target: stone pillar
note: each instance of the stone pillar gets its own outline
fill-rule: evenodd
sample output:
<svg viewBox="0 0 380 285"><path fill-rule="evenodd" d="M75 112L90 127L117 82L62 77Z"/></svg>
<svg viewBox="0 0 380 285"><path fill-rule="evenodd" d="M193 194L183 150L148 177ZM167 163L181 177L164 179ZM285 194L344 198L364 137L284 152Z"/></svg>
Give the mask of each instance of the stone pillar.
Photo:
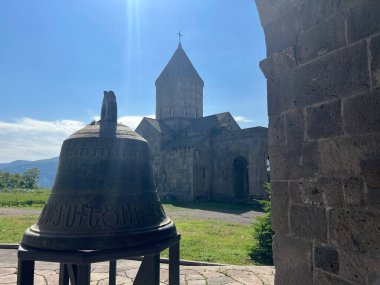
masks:
<svg viewBox="0 0 380 285"><path fill-rule="evenodd" d="M267 57L260 65L267 79L269 126L269 154L271 163L273 224L275 234L273 247L276 270L275 284L371 284L380 279L380 0L256 0L266 39Z"/></svg>

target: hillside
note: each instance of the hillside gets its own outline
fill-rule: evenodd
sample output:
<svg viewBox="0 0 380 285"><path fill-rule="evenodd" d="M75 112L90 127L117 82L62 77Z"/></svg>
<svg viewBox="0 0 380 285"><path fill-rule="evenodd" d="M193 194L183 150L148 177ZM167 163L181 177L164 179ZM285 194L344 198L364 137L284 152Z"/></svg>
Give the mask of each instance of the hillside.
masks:
<svg viewBox="0 0 380 285"><path fill-rule="evenodd" d="M0 171L4 171L12 173L18 173L22 174L25 171L31 168L38 168L40 171L39 182L39 186L45 188L52 188L54 181L58 165L58 157L53 157L55 158L33 161L29 161L19 160L8 163L0 163Z"/></svg>

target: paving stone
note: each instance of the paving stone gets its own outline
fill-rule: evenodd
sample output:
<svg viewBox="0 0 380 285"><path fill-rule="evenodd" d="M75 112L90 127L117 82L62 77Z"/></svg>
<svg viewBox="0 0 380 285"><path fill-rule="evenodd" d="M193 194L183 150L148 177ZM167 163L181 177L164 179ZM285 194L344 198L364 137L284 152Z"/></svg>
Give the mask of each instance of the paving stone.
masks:
<svg viewBox="0 0 380 285"><path fill-rule="evenodd" d="M38 270L59 270L59 265L58 263L46 262L41 262L37 261L35 264L35 269Z"/></svg>
<svg viewBox="0 0 380 285"><path fill-rule="evenodd" d="M16 274L17 272L16 268L10 267L8 268L0 268L0 277L5 276L11 274Z"/></svg>
<svg viewBox="0 0 380 285"><path fill-rule="evenodd" d="M9 274L11 275L6 275L1 277L0 284L16 284L17 280L17 275L15 274Z"/></svg>
<svg viewBox="0 0 380 285"><path fill-rule="evenodd" d="M59 283L59 275L56 273L50 273L52 274L48 274L44 275L44 276L46 280L48 285L55 285Z"/></svg>
<svg viewBox="0 0 380 285"><path fill-rule="evenodd" d="M39 275L35 275L34 278L34 285L46 285L46 282L44 277Z"/></svg>
<svg viewBox="0 0 380 285"><path fill-rule="evenodd" d="M213 278L225 276L223 273L215 271L211 271L211 270L209 271L205 271L201 272L203 276L207 276L207 278Z"/></svg>
<svg viewBox="0 0 380 285"><path fill-rule="evenodd" d="M244 274L240 275L234 275L233 278L234 280L238 281L243 284L260 285L264 284L263 283L259 277L254 275L255 274Z"/></svg>
<svg viewBox="0 0 380 285"><path fill-rule="evenodd" d="M257 274L272 275L275 273L275 270L273 266L244 266L243 269L247 271L253 272Z"/></svg>
<svg viewBox="0 0 380 285"><path fill-rule="evenodd" d="M207 279L207 284L210 285L216 285L229 284L235 281L229 277L225 276L221 277L218 277Z"/></svg>
<svg viewBox="0 0 380 285"><path fill-rule="evenodd" d="M191 280L187 281L187 285L207 285L207 281L204 279L202 280Z"/></svg>
<svg viewBox="0 0 380 285"><path fill-rule="evenodd" d="M264 274L263 275L259 275L260 279L263 281L263 285L265 284L266 285L274 285L274 280L273 276L275 275Z"/></svg>
<svg viewBox="0 0 380 285"><path fill-rule="evenodd" d="M198 273L199 274L192 274L186 275L186 280L203 280L205 279L202 275Z"/></svg>
<svg viewBox="0 0 380 285"><path fill-rule="evenodd" d="M128 269L130 270L125 270L125 273L127 277L129 277L133 278L137 275L138 269Z"/></svg>
<svg viewBox="0 0 380 285"><path fill-rule="evenodd" d="M91 280L96 281L96 280L98 281L106 279L108 280L109 276L109 274L107 273L100 273L92 272L91 275Z"/></svg>

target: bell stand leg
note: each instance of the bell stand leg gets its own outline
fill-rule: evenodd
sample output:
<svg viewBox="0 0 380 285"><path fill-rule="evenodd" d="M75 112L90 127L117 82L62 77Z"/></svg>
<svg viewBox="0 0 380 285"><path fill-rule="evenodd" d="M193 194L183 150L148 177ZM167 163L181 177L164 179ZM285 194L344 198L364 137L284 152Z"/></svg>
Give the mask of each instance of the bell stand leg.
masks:
<svg viewBox="0 0 380 285"><path fill-rule="evenodd" d="M141 264L135 279L133 285L147 285L145 284L154 285L159 285L160 267L160 255L159 253L157 254L148 256L144 256L143 260Z"/></svg>
<svg viewBox="0 0 380 285"><path fill-rule="evenodd" d="M172 245L169 249L169 285L179 285L180 277L180 243L179 241Z"/></svg>
<svg viewBox="0 0 380 285"><path fill-rule="evenodd" d="M90 277L91 265L89 264L65 264L61 263L60 266L59 285L68 285L70 280L70 285L89 285L90 283Z"/></svg>
<svg viewBox="0 0 380 285"><path fill-rule="evenodd" d="M68 268L67 264L61 263L60 262L59 279L59 285L69 285L69 275Z"/></svg>
<svg viewBox="0 0 380 285"><path fill-rule="evenodd" d="M91 265L89 264L78 264L77 267L77 284L80 285L90 285L90 279Z"/></svg>
<svg viewBox="0 0 380 285"><path fill-rule="evenodd" d="M117 262L116 260L112 260L110 261L109 272L109 285L116 285L116 272Z"/></svg>
<svg viewBox="0 0 380 285"><path fill-rule="evenodd" d="M34 271L35 261L33 260L25 260L19 259L18 262L17 284L18 285L33 285L34 283Z"/></svg>

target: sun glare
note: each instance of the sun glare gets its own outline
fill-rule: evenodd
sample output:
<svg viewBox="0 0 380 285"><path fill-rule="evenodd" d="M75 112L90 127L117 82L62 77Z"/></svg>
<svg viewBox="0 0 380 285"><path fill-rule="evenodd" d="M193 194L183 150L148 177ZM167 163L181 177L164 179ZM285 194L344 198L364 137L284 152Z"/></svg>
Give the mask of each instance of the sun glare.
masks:
<svg viewBox="0 0 380 285"><path fill-rule="evenodd" d="M141 46L141 41L140 18L140 12L141 0L128 0L126 8L127 26L126 30L127 34L126 38L127 40L127 60L126 64L127 68L127 82L130 77L132 70L131 58L134 58L136 60L134 69L136 66L140 66L140 53L135 51L139 51Z"/></svg>

